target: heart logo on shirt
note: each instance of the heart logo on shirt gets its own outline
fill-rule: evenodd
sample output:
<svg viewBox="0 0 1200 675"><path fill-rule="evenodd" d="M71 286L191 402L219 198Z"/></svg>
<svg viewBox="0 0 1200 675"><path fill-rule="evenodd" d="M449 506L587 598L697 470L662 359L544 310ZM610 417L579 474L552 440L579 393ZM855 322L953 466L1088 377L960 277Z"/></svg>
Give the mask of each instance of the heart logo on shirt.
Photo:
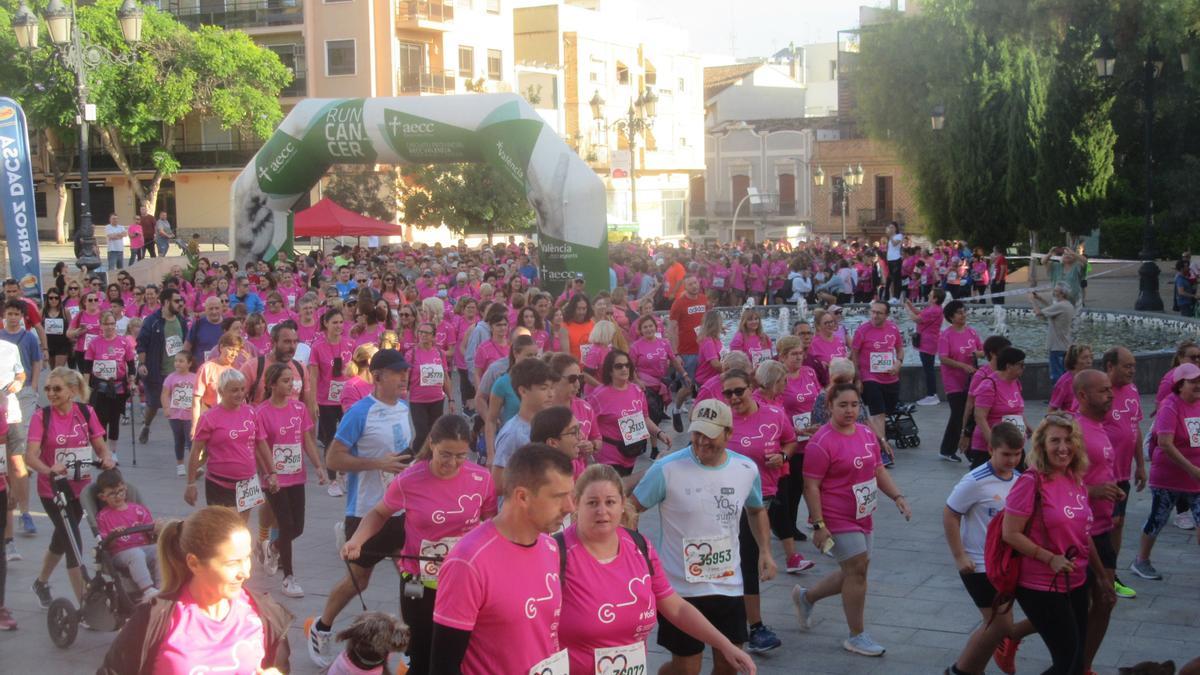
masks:
<svg viewBox="0 0 1200 675"><path fill-rule="evenodd" d="M482 496L478 494L460 495L457 503L458 507L457 510L450 511L436 510L431 515L431 520L436 524L445 524L447 516L470 513L476 514L469 519L467 524L471 524L478 520L478 514L482 504ZM473 506L475 511L468 511L468 506Z"/></svg>
<svg viewBox="0 0 1200 675"><path fill-rule="evenodd" d="M618 673L622 673L628 664L626 656L620 655L602 657L597 663L597 671L598 675L614 675Z"/></svg>
<svg viewBox="0 0 1200 675"><path fill-rule="evenodd" d="M649 579L649 575L645 575L630 579L627 585L628 598L617 604L610 603L606 603L600 606L598 610L598 619L603 623L607 624L613 622L616 618L615 609L626 607L636 604L638 600L636 586L644 586ZM647 607L649 610L649 601Z"/></svg>
<svg viewBox="0 0 1200 675"><path fill-rule="evenodd" d="M555 596L555 588L559 587L559 575L556 573L547 573L545 576L545 588L548 595L536 597L531 597L526 600L524 608L527 619L534 619L537 614L537 604L541 602L552 600Z"/></svg>

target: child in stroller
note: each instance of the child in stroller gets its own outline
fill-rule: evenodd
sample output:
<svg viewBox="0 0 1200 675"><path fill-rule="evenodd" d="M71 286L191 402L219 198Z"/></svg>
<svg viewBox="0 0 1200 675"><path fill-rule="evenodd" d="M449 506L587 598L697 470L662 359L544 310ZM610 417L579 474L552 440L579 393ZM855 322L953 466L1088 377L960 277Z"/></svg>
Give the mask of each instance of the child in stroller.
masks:
<svg viewBox="0 0 1200 675"><path fill-rule="evenodd" d="M114 468L101 472L96 481L96 496L101 505L95 518L101 540L108 543L101 555L108 553L115 569L127 575L136 586L140 595L139 602L148 600L157 595L160 582L156 548L153 542L153 532L142 531L131 534L120 534L130 529L145 525L154 525L154 518L147 507L129 499L129 491L118 469Z"/></svg>

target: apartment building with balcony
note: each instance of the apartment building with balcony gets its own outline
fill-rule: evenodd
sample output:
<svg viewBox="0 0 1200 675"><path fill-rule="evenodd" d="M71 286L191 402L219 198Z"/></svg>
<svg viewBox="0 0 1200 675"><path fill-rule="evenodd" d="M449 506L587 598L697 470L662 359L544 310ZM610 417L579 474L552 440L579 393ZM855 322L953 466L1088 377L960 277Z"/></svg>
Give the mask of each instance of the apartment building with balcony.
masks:
<svg viewBox="0 0 1200 675"><path fill-rule="evenodd" d="M303 97L380 97L514 91L513 0L159 0L159 7L193 29L203 24L244 31L257 43L275 52L295 76L279 98L285 113ZM176 127L173 149L183 169L164 183L157 204L181 229L225 230L230 220L229 192L233 180L261 146L260 141L220 127L216 120L194 115ZM92 155L91 188L93 220L102 225L113 212L128 223L138 211L131 185L97 143ZM52 239L57 198L47 171L37 172L39 221L44 236ZM150 147L130 149L130 163L146 178L153 176ZM77 174L68 178L67 231L75 220Z"/></svg>
<svg viewBox="0 0 1200 675"><path fill-rule="evenodd" d="M699 57L688 50L687 33L661 21L638 18L639 4L625 0L560 0L543 4L527 1L513 12L517 88L569 145L573 146L606 183L609 229L618 237L635 233L644 238L680 239L686 236L691 177L703 174L704 165L703 143L702 68ZM637 99L649 89L657 99L648 128L631 138L621 125Z"/></svg>

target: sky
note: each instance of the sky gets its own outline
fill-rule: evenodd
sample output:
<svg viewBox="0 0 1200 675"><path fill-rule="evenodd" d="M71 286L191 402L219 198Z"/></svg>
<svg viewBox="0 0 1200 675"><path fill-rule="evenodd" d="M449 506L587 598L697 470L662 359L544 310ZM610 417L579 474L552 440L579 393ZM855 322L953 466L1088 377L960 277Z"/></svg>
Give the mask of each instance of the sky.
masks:
<svg viewBox="0 0 1200 675"><path fill-rule="evenodd" d="M859 5L890 7L890 0L638 0L639 14L648 19L667 19L690 32L692 51L705 55L720 55L744 58L769 55L794 41L797 45L835 41L838 30L857 27ZM901 0L898 5L903 9L905 2Z"/></svg>

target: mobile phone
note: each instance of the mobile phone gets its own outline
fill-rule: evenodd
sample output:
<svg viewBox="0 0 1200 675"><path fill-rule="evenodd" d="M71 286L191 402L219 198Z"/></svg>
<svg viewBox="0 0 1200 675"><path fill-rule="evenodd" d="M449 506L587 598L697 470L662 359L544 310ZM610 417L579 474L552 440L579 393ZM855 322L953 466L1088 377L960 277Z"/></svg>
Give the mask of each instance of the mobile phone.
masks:
<svg viewBox="0 0 1200 675"><path fill-rule="evenodd" d="M821 552L826 555L831 555L831 552L834 547L835 543L832 536L826 540L824 544L821 548Z"/></svg>

